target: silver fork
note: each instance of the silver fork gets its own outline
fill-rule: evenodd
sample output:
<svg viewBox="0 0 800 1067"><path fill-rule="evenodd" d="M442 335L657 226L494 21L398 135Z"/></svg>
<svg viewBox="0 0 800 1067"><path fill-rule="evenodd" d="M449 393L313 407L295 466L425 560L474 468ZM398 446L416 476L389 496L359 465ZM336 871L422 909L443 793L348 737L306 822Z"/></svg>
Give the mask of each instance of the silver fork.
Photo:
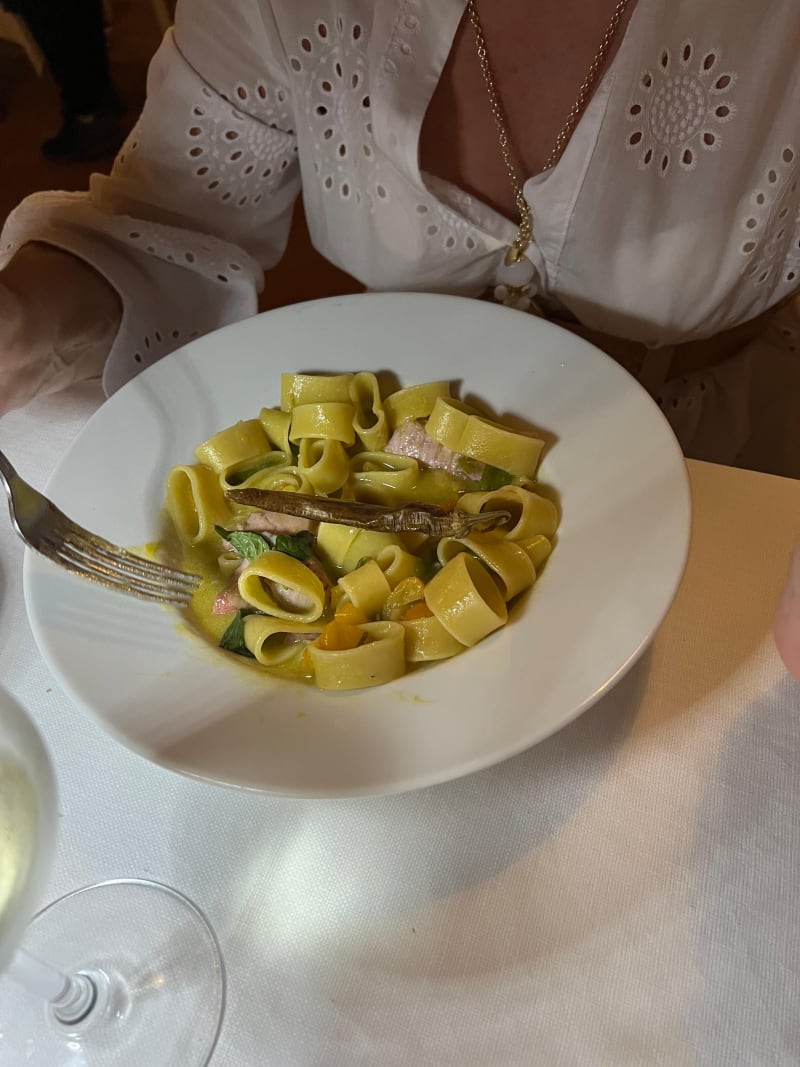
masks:
<svg viewBox="0 0 800 1067"><path fill-rule="evenodd" d="M71 520L50 501L21 478L5 455L0 450L0 478L7 492L12 523L17 533L28 546L70 571L113 589L145 599L186 607L200 581L200 577L147 560L88 531Z"/></svg>

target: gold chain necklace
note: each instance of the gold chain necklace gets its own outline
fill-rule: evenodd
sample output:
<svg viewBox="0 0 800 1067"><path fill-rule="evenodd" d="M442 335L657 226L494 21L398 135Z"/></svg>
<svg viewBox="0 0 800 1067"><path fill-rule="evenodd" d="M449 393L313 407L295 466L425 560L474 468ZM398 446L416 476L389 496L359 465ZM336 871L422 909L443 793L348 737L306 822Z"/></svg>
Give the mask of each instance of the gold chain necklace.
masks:
<svg viewBox="0 0 800 1067"><path fill-rule="evenodd" d="M480 66L486 86L492 115L498 134L502 157L514 194L514 199L520 218L518 233L506 256L505 262L507 266L527 259L526 251L533 238L533 219L531 209L524 195L519 169L514 159L507 129L507 120L496 86L494 75L489 61L486 41L478 14L476 0L468 0L467 10L475 35ZM620 22L630 0L618 0L611 19L567 117L545 162L544 169L549 170L559 161L591 95Z"/></svg>

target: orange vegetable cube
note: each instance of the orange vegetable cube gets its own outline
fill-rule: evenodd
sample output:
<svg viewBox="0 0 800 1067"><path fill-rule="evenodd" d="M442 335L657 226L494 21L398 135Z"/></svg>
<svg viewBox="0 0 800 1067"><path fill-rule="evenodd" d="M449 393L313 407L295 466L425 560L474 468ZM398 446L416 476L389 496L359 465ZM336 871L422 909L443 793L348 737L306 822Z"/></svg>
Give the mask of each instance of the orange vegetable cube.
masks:
<svg viewBox="0 0 800 1067"><path fill-rule="evenodd" d="M316 642L317 646L323 651L340 651L352 649L358 647L364 637L364 631L357 626L339 619L335 618L325 626Z"/></svg>
<svg viewBox="0 0 800 1067"><path fill-rule="evenodd" d="M365 612L350 601L343 601L337 608L335 616L336 620L355 626L360 625L369 621Z"/></svg>
<svg viewBox="0 0 800 1067"><path fill-rule="evenodd" d="M425 602L424 601L417 601L411 604L405 609L400 617L403 620L411 620L431 617L432 613Z"/></svg>

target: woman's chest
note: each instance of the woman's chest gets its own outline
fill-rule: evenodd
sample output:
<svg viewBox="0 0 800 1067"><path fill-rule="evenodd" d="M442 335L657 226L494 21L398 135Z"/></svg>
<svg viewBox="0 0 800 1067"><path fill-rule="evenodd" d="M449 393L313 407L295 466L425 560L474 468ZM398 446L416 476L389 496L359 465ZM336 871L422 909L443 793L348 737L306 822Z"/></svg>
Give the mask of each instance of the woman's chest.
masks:
<svg viewBox="0 0 800 1067"><path fill-rule="evenodd" d="M565 140L594 87L615 54L635 4L635 0L546 0L534 6L521 0L495 5L485 2L468 4L422 122L419 150L420 169L455 184L508 217L515 218L514 191L508 172L509 162L522 180L551 167L560 153L559 139Z"/></svg>
<svg viewBox="0 0 800 1067"><path fill-rule="evenodd" d="M731 19L721 26L715 5L695 0L638 0L622 44L554 170L524 188L534 214L534 239L541 262L541 290L601 331L655 343L713 332L752 317L796 287L800 272L798 209L800 202L800 69L793 43L800 33L800 10L787 0L775 0L780 26L766 22L743 0L729 0ZM358 33L347 19L335 34L328 24L297 68L296 96L306 210L316 248L367 285L378 288L428 288L472 294L494 284L494 274L516 227L485 207L489 203L511 219L516 218L472 34L460 4L449 33L436 34L427 21L425 3L397 3L391 32L379 32L364 20ZM512 134L522 129L521 174L537 172L569 109L575 80L584 69L598 33L582 37L568 77L558 73L552 40L533 64L531 47L508 50L499 85ZM552 126L542 132L536 119L538 104ZM493 36L491 7L485 27L490 49ZM431 173L452 183L431 182Z"/></svg>

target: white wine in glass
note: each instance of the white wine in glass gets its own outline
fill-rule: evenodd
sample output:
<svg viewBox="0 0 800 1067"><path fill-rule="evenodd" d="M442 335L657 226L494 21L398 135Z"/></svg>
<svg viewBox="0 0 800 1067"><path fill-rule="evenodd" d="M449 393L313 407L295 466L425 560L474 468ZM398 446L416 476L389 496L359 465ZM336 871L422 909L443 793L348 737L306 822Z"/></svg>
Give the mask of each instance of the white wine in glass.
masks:
<svg viewBox="0 0 800 1067"><path fill-rule="evenodd" d="M54 850L57 815L55 780L50 761L37 731L20 706L0 688L0 972L0 1064L4 1067L172 1067L205 1067L211 1058L222 1022L225 994L224 967L214 932L198 908L174 889L146 880L120 879L80 889L49 905L30 919L45 885Z"/></svg>

